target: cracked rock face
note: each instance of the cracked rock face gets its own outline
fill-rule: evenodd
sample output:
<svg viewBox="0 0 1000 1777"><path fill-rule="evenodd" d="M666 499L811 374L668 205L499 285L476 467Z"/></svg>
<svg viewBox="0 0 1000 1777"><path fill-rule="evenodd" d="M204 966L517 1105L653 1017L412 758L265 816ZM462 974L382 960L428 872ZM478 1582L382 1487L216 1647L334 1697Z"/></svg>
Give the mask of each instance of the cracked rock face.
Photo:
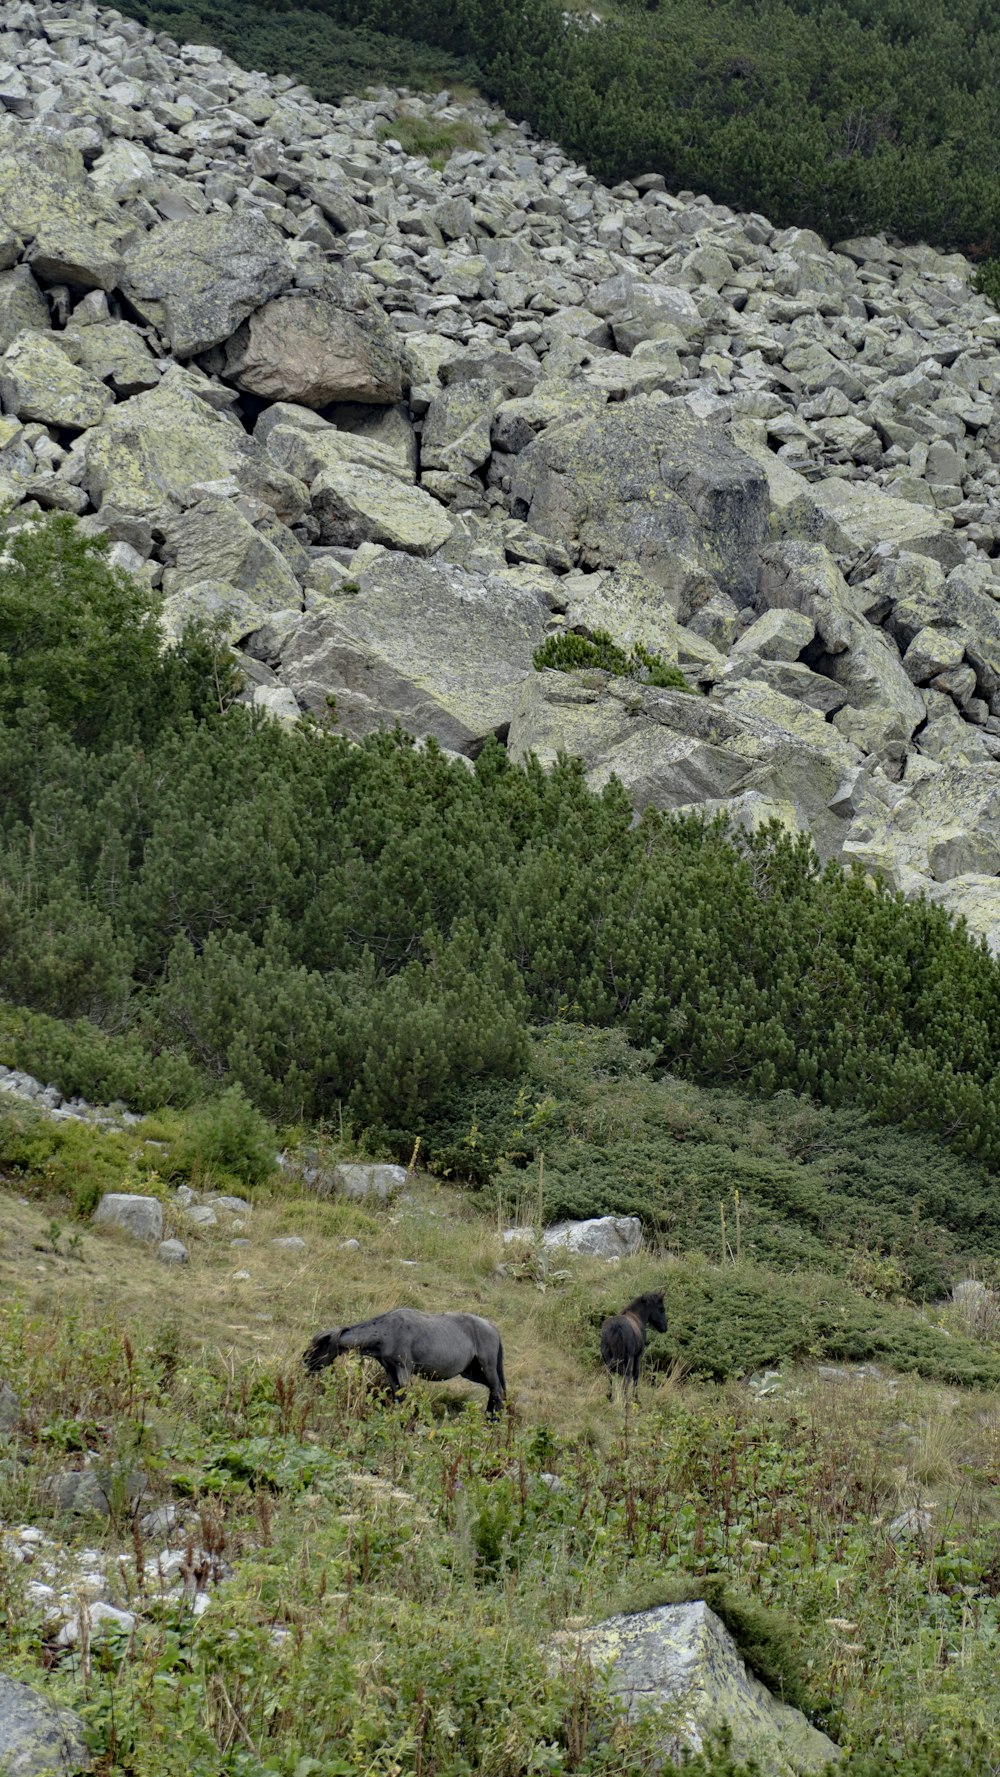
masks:
<svg viewBox="0 0 1000 1777"><path fill-rule="evenodd" d="M643 178L611 188L487 104L385 90L328 107L290 79L243 70L214 48L179 44L113 12L69 0L7 0L0 49L0 504L16 523L55 509L109 534L116 562L160 590L168 638L194 618L216 619L244 662L247 700L286 724L307 710L356 737L397 721L469 757L494 733L518 756L578 751L595 786L617 774L638 807L704 807L750 827L771 816L813 836L823 858L857 859L910 894L927 892L1000 950L1000 857L989 838L1000 751L1000 325L962 257L870 237L833 244ZM642 645L681 669L693 696L584 674L536 673L531 654L546 634L602 629L626 651ZM460 125L468 146L436 170L385 129L407 116Z"/></svg>

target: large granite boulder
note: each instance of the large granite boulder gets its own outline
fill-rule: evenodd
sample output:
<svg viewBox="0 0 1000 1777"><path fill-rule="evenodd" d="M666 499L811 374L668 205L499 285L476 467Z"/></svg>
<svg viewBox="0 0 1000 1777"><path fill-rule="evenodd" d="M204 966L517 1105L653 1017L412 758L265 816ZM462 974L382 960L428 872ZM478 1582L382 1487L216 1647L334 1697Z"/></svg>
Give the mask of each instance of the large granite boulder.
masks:
<svg viewBox="0 0 1000 1777"><path fill-rule="evenodd" d="M738 1761L755 1760L768 1777L804 1777L808 1773L819 1773L841 1756L835 1744L809 1723L800 1711L778 1700L747 1668L728 1630L705 1602L694 1602L612 1617L588 1630L565 1633L575 1653L607 1673L611 1695L619 1697L632 1719L653 1708L664 1711L663 1752L672 1759L701 1750L708 1735L726 1726L731 1733L733 1754Z"/></svg>
<svg viewBox="0 0 1000 1777"><path fill-rule="evenodd" d="M260 614L297 606L302 600L297 580L282 551L255 527L233 501L210 496L164 524L163 560L168 564L163 575L163 590L168 596L200 582L215 580L229 585L250 597Z"/></svg>
<svg viewBox="0 0 1000 1777"><path fill-rule="evenodd" d="M140 227L120 210L116 202L89 181L80 151L70 143L54 138L52 132L4 118L0 138L0 231L6 227L30 246L30 260L36 276L44 283L69 283L86 288L113 289L120 274L123 252L139 235Z"/></svg>
<svg viewBox="0 0 1000 1777"><path fill-rule="evenodd" d="M21 420L38 420L45 424L73 431L83 430L97 425L114 400L113 394L104 384L74 362L72 356L60 343L62 336L55 333L24 331L17 336L0 358L0 398L7 413L16 413Z"/></svg>
<svg viewBox="0 0 1000 1777"><path fill-rule="evenodd" d="M356 462L347 461L324 468L310 486L311 507L319 523L323 543L351 547L368 542L421 556L430 555L442 547L452 534L453 524L445 508L424 489L403 484L397 475L383 473Z"/></svg>
<svg viewBox="0 0 1000 1777"><path fill-rule="evenodd" d="M254 439L263 445L274 462L310 487L325 469L354 464L412 485L415 480L414 464L377 435L341 427L302 407L282 402L265 410L255 426Z"/></svg>
<svg viewBox="0 0 1000 1777"><path fill-rule="evenodd" d="M285 522L296 522L309 504L305 488L275 464L241 427L210 403L211 385L173 365L156 386L114 406L75 446L83 457L82 483L98 509L106 499L119 511L138 515L157 524L199 498L192 490L201 484L233 479L239 487L265 500Z"/></svg>
<svg viewBox="0 0 1000 1777"><path fill-rule="evenodd" d="M877 805L868 809L852 822L844 848L845 857L858 860L872 871L882 873L894 887L910 886L907 871L942 884L964 876L994 877L1000 874L1000 775L995 764L971 765L937 764L926 761L918 778L908 771L904 796L892 806Z"/></svg>
<svg viewBox="0 0 1000 1777"><path fill-rule="evenodd" d="M606 1216L553 1224L542 1232L542 1244L544 1248L561 1249L576 1254L611 1260L632 1256L639 1251L642 1244L642 1224L638 1217Z"/></svg>
<svg viewBox="0 0 1000 1777"><path fill-rule="evenodd" d="M666 593L635 564L626 563L612 571L578 572L563 576L551 600L563 614L567 629L589 635L600 629L610 634L614 642L627 652L640 645L659 658L684 666L708 668L710 677L724 668L724 658L711 641L679 622ZM703 574L698 591L708 594L713 581ZM688 602L692 603L691 594L692 581L688 585Z"/></svg>
<svg viewBox="0 0 1000 1777"><path fill-rule="evenodd" d="M131 1193L105 1193L101 1198L94 1213L95 1225L120 1228L135 1238L149 1242L159 1242L163 1233L163 1206L157 1198Z"/></svg>
<svg viewBox="0 0 1000 1777"><path fill-rule="evenodd" d="M129 253L119 287L136 314L154 326L174 356L185 360L227 340L252 312L291 284L295 272L281 232L264 218L248 211L230 215L209 215L159 223Z"/></svg>
<svg viewBox="0 0 1000 1777"><path fill-rule="evenodd" d="M429 563L399 554L380 554L358 574L356 593L347 593L306 615L280 643L280 676L307 710L325 714L333 696L340 730L355 739L398 721L417 736L432 736L447 748L473 755L490 733L507 733L522 682L534 673L531 654L545 636L548 614L542 595L509 583L502 575L481 576L439 561Z"/></svg>
<svg viewBox="0 0 1000 1777"><path fill-rule="evenodd" d="M16 1680L0 1675L0 1769L6 1777L79 1777L91 1769L93 1761L84 1741L84 1723L74 1712L46 1701L36 1690Z"/></svg>
<svg viewBox="0 0 1000 1777"><path fill-rule="evenodd" d="M124 321L107 320L97 324L81 324L73 318L57 338L76 363L93 377L108 384L115 395L125 398L157 385L162 372L162 365L156 360L138 329Z"/></svg>
<svg viewBox="0 0 1000 1777"><path fill-rule="evenodd" d="M518 455L509 480L512 514L527 520L532 528L573 548L581 566L613 566L627 559L637 561L650 578L667 589L672 583L673 563L679 551L694 551L738 604L748 603L755 592L757 551L768 535L768 490L761 468L733 444L722 428L700 422L681 406L638 398L586 419L551 426Z"/></svg>
<svg viewBox="0 0 1000 1777"><path fill-rule="evenodd" d="M223 375L238 386L269 401L292 402L315 410L334 402L393 403L401 397L404 385L401 348L387 318L358 280L343 274L320 291L295 291L259 306L226 342Z"/></svg>
<svg viewBox="0 0 1000 1777"><path fill-rule="evenodd" d="M864 721L841 725L867 751L876 751L894 741L907 742L926 717L925 705L889 636L866 620L863 589L849 587L832 556L822 545L794 541L771 544L762 552L758 588L758 603L768 614L795 612L808 619L816 631L817 645L808 658L813 669L842 687L852 710L864 712Z"/></svg>
<svg viewBox="0 0 1000 1777"><path fill-rule="evenodd" d="M802 521L812 535L811 510L818 509L822 520L820 540L838 556L854 561L882 544L894 544L903 549L923 552L954 565L960 556L954 553L953 522L950 514L921 503L901 499L873 487L846 479L832 478L810 483L807 501L811 513L805 516L793 506L786 518L793 535Z"/></svg>

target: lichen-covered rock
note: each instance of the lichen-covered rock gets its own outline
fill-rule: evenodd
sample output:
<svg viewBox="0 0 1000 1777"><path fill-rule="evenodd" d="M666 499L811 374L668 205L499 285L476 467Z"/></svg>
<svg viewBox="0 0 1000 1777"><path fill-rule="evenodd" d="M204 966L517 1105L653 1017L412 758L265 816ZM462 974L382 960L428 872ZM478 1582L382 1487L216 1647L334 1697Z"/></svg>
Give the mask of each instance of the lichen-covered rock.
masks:
<svg viewBox="0 0 1000 1777"><path fill-rule="evenodd" d="M905 796L891 807L877 806L858 816L850 827L844 854L883 874L893 886L906 886L905 872L913 872L942 884L967 875L993 877L1000 873L1000 774L994 765L932 765L927 762L919 779L908 779Z"/></svg>
<svg viewBox="0 0 1000 1777"><path fill-rule="evenodd" d="M0 131L0 226L6 226L31 246L30 260L37 277L45 283L70 283L86 288L113 289L120 273L124 248L137 237L141 229L120 211L116 203L89 181L81 154L73 145L31 125L4 120L7 126Z"/></svg>
<svg viewBox="0 0 1000 1777"><path fill-rule="evenodd" d="M234 479L239 486L266 499L280 518L293 523L307 507L306 489L269 458L266 452L204 398L196 382L177 366L169 368L157 386L113 407L77 446L83 458L83 484L98 508L107 496L120 512L137 514L158 524L198 498L191 490L199 484Z"/></svg>
<svg viewBox="0 0 1000 1777"><path fill-rule="evenodd" d="M207 624L225 642L236 645L275 614L253 593L242 592L224 581L206 579L187 583L165 596L160 609L160 626L166 643L179 643L186 626L195 623ZM282 613L299 620L300 609L297 601L294 613Z"/></svg>
<svg viewBox="0 0 1000 1777"><path fill-rule="evenodd" d="M35 333L47 331L50 326L49 312L43 295L28 266L16 266L10 270L0 271L0 351L5 351L20 333L27 330Z"/></svg>
<svg viewBox="0 0 1000 1777"><path fill-rule="evenodd" d="M227 584L248 597L260 614L289 608L301 602L300 587L282 551L251 524L233 501L216 497L204 499L165 523L163 557L167 565L163 578L164 594L170 596L200 582L216 579Z"/></svg>
<svg viewBox="0 0 1000 1777"><path fill-rule="evenodd" d="M608 1674L610 1689L633 1718L650 1709L663 1710L663 1752L670 1759L702 1748L708 1734L724 1726L731 1732L733 1754L738 1761L755 1760L770 1777L798 1777L821 1772L840 1757L838 1748L797 1710L777 1700L745 1665L731 1636L714 1612L702 1601L609 1618L588 1630L567 1632L562 1641Z"/></svg>
<svg viewBox="0 0 1000 1777"><path fill-rule="evenodd" d="M306 709L326 715L330 696L335 698L339 730L356 739L398 721L418 736L433 736L446 748L473 754L488 734L507 731L522 682L533 673L532 652L544 638L549 613L539 593L513 587L499 577L481 576L438 561L432 563L397 554L380 554L357 576L357 593L345 595L304 616L281 645L280 675Z"/></svg>
<svg viewBox="0 0 1000 1777"><path fill-rule="evenodd" d="M310 485L311 509L319 521L321 539L326 543L354 547L366 541L425 557L440 549L452 534L452 522L443 506L422 489L405 485L397 478L352 461L325 467Z"/></svg>
<svg viewBox="0 0 1000 1777"><path fill-rule="evenodd" d="M813 710L755 682L720 683L711 699L647 687L597 672L563 673L548 671L534 674L521 688L507 743L513 757L523 759L533 752L548 766L562 749L582 757L591 788L603 788L613 775L619 778L636 808L653 807L668 810L753 789L770 798L794 804L802 825L811 828L822 856L835 855L846 832L843 820L830 812L829 803L847 772L861 763L861 753Z"/></svg>
<svg viewBox="0 0 1000 1777"><path fill-rule="evenodd" d="M99 324L82 325L73 319L58 337L78 365L92 376L107 384L117 396L126 397L157 385L161 375L161 368L138 329L123 321L108 320Z"/></svg>
<svg viewBox="0 0 1000 1777"><path fill-rule="evenodd" d="M251 312L290 285L295 271L280 232L263 217L245 211L231 216L209 215L162 223L151 229L129 253L119 286L136 313L154 326L177 358L188 359L228 339Z"/></svg>
<svg viewBox="0 0 1000 1777"><path fill-rule="evenodd" d="M0 358L0 398L7 413L15 413L23 420L38 420L45 424L76 431L96 426L115 399L107 387L75 363L69 353L59 342L62 335L24 331L17 336Z"/></svg>
<svg viewBox="0 0 1000 1777"><path fill-rule="evenodd" d="M822 541L834 554L854 560L883 544L891 543L910 550L918 547L924 552L933 553L942 546L941 539L954 528L950 515L923 504L896 498L880 489L843 479L826 479L810 484L808 500L821 513L823 522Z"/></svg>
<svg viewBox="0 0 1000 1777"><path fill-rule="evenodd" d="M80 1777L91 1769L93 1761L85 1742L83 1721L74 1712L46 1701L37 1690L6 1676L0 1676L0 1770L8 1777Z"/></svg>
<svg viewBox="0 0 1000 1777"><path fill-rule="evenodd" d="M347 464L356 464L412 485L415 479L415 466L376 436L339 427L304 408L285 403L278 403L264 412L255 429L254 438L263 444L271 460L310 487L324 469Z"/></svg>
<svg viewBox="0 0 1000 1777"><path fill-rule="evenodd" d="M721 428L705 425L669 402L655 403L639 398L589 419L551 427L519 454L511 476L511 510L538 531L574 547L580 565L599 567L634 559L657 584L670 585L672 562L679 548L692 548L739 604L747 603L755 591L757 551L768 535L768 486L760 468L734 446Z"/></svg>
<svg viewBox="0 0 1000 1777"><path fill-rule="evenodd" d="M662 660L690 667L709 669L709 676L724 667L724 657L712 642L679 622L664 591L633 563L626 563L612 572L574 573L561 577L552 596L555 607L563 612L567 628L587 634L603 629L626 652L640 645Z"/></svg>
<svg viewBox="0 0 1000 1777"><path fill-rule="evenodd" d="M238 386L269 401L292 402L314 410L336 402L389 403L399 401L404 384L401 346L385 316L371 298L365 299L360 281L343 275L318 292L295 291L259 306L226 343L224 375Z"/></svg>
<svg viewBox="0 0 1000 1777"><path fill-rule="evenodd" d="M431 401L426 417L421 442L421 468L423 473L434 470L467 477L488 461L491 448L491 425L498 398L496 386L490 381L455 381Z"/></svg>

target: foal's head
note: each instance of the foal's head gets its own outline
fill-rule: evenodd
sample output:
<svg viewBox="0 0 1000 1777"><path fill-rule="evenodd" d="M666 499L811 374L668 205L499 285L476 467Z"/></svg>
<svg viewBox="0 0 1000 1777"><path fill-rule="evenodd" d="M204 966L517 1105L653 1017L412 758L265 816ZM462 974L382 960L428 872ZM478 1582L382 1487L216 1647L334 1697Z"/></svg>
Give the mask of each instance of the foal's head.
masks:
<svg viewBox="0 0 1000 1777"><path fill-rule="evenodd" d="M659 1332L667 1332L667 1321L663 1291L647 1293L636 1298L629 1306L629 1311L636 1313L646 1325Z"/></svg>

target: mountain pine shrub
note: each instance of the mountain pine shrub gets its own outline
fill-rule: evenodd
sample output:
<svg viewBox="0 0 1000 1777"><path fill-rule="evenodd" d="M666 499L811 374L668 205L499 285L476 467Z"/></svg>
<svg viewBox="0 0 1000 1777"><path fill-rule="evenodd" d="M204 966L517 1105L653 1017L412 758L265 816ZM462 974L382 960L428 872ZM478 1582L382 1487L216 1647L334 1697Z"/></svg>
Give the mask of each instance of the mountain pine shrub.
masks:
<svg viewBox="0 0 1000 1777"><path fill-rule="evenodd" d="M679 667L652 654L640 643L628 654L614 642L608 632L597 629L589 638L572 631L548 637L533 653L533 661L537 671L549 668L561 671L595 668L606 671L617 677L631 677L655 687L689 690L687 680Z"/></svg>

